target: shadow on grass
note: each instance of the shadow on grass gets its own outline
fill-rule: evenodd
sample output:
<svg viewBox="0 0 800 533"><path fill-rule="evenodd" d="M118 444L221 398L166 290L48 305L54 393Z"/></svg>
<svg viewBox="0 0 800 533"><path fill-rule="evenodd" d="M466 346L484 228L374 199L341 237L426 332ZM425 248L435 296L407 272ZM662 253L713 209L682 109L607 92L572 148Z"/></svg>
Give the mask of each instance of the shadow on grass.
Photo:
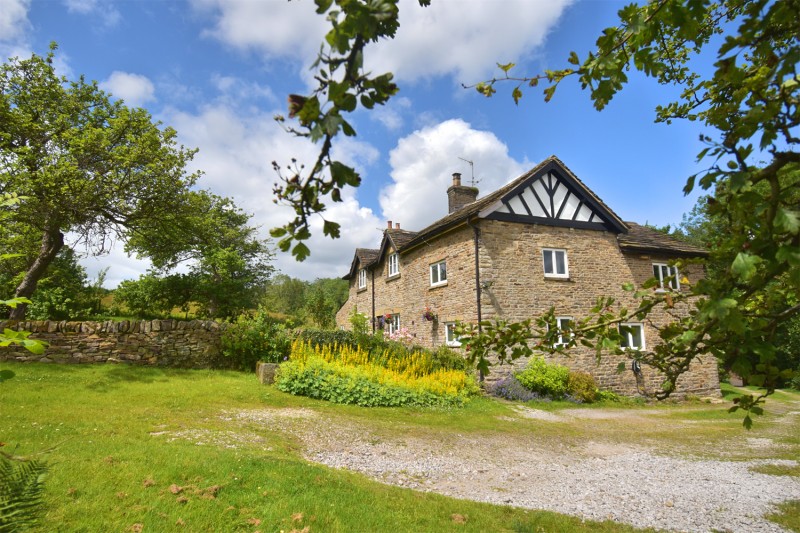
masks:
<svg viewBox="0 0 800 533"><path fill-rule="evenodd" d="M104 368L101 376L95 381L86 384L86 388L98 392L104 392L117 389L122 385L128 383L132 383L147 384L159 382L167 382L170 378L181 377L185 377L192 371L188 370L171 369L156 367L148 367L121 364L114 365L110 368Z"/></svg>

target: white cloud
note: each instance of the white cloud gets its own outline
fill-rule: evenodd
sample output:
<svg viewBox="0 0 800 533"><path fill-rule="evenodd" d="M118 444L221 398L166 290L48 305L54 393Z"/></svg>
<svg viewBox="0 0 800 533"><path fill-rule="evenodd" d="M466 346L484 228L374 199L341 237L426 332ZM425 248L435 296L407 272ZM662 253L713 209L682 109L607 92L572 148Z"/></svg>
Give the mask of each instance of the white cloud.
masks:
<svg viewBox="0 0 800 533"><path fill-rule="evenodd" d="M198 185L221 195L232 197L241 208L254 215L250 223L261 226L263 235L267 237L269 229L284 224L292 218L292 209L273 203L273 184L279 180L270 163L274 160L285 167L294 158L309 165L316 157L318 148L307 141L290 136L272 120L272 113L242 115L226 105L216 104L204 108L197 114L175 111L163 120L177 129L183 145L201 148L192 166L205 172ZM343 225L341 239L332 240L322 235L322 217L315 217L312 226L313 238L307 243L313 253L304 263L297 263L289 254L279 253L275 266L290 276L306 279L341 276L347 271L354 249L359 246L374 246L380 239L379 228L381 224L373 212L359 204L353 190L343 192L343 202L330 205L326 217ZM338 143L337 156L362 168L378 157L377 151L371 146L352 140Z"/></svg>
<svg viewBox="0 0 800 533"><path fill-rule="evenodd" d="M469 124L461 120L450 120L416 131L399 141L390 154L392 184L383 189L380 196L380 202L385 218L400 222L402 228L418 231L448 213L446 190L451 185L453 172L461 172L464 184L469 184L472 175L470 166L459 157L473 161L475 178L480 181L477 185L483 194L491 192L520 175L532 165L528 161L518 162L509 156L507 146L492 133L473 129Z"/></svg>
<svg viewBox="0 0 800 533"><path fill-rule="evenodd" d="M114 97L123 99L126 105L133 107L139 107L148 102L155 100L155 91L153 83L146 76L118 71L114 71L107 80L100 83L100 88L112 94Z"/></svg>
<svg viewBox="0 0 800 533"><path fill-rule="evenodd" d="M28 17L28 10L30 6L30 0L0 0L0 41L11 42L21 39L29 28L30 24Z"/></svg>
<svg viewBox="0 0 800 533"><path fill-rule="evenodd" d="M366 57L367 67L375 72L392 71L398 80L411 81L432 76L453 75L459 82L474 82L494 71L496 62L516 61L525 56L533 49L541 45L571 0L553 0L533 1L529 0L459 1L437 1L422 9L415 0L400 0L400 27L394 40L380 42Z"/></svg>
<svg viewBox="0 0 800 533"><path fill-rule="evenodd" d="M64 0L64 3L70 13L76 13L84 15L97 15L101 20L104 27L109 28L116 26L122 18L119 12L109 0Z"/></svg>
<svg viewBox="0 0 800 533"><path fill-rule="evenodd" d="M326 22L324 18L315 14L314 1L273 1L263 2L248 0L190 0L193 7L200 12L211 12L215 18L214 27L205 33L240 50L256 50L268 57L282 56L305 61L314 56L318 49L326 30Z"/></svg>
<svg viewBox="0 0 800 533"><path fill-rule="evenodd" d="M542 43L565 9L574 0L509 0L437 1L427 8L419 7L417 0L400 0L400 27L394 39L382 41L369 47L365 55L367 68L375 72L392 71L399 81L411 81L434 76L453 75L458 81L469 82L476 81L494 71L496 62L519 61ZM324 17L314 14L314 2L255 2L251 0L191 0L196 10L213 14L213 28L206 33L238 49L259 51L268 58L286 57L309 65L314 59L328 27Z"/></svg>

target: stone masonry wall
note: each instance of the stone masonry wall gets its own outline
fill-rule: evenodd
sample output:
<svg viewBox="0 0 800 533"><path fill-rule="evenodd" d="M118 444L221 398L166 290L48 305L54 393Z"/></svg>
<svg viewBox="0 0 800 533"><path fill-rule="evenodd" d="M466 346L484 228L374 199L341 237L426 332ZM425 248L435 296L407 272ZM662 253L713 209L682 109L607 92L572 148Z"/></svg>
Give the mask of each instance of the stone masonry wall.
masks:
<svg viewBox="0 0 800 533"><path fill-rule="evenodd" d="M30 337L48 342L49 346L43 354L37 356L18 346L0 347L0 361L31 361L65 363L101 363L110 362L188 368L205 368L226 366L220 350L220 334L223 326L212 321L147 320L149 321L89 322L45 321L0 322L0 328L31 331Z"/></svg>
<svg viewBox="0 0 800 533"><path fill-rule="evenodd" d="M636 304L631 295L620 288L624 282L633 282L638 286L652 276L652 262L669 262L666 257L622 253L613 232L481 220L479 249L482 319L487 320L498 318L516 321L538 316L554 305L558 316L579 318L585 316L600 295L617 298L618 305L634 310ZM456 320L473 322L477 320L473 230L468 226L462 226L402 255L400 259L400 274L389 279L386 260L374 267L375 315L400 314L401 327L407 328L419 344L434 348L445 343L445 324ZM643 367L639 380L630 369L631 359L624 357L605 356L597 363L594 351L579 346L567 357L556 357L558 363L591 373L602 387L622 394L633 395L658 389L663 377L652 368ZM697 359L678 383L678 394L719 395L719 385L716 360L711 355ZM545 278L543 270L542 248L558 248L567 250L569 279ZM370 271L367 291L357 292L351 283L350 297L337 316L337 324L350 330L347 315L354 304L371 318L372 276ZM658 340L655 327L670 319L662 311L651 314L651 323L644 324L645 347ZM442 260L447 262L447 285L430 287L429 265ZM494 366L488 379L496 380L525 365L527 361L517 361L515 366ZM703 275L701 266L689 265L681 269L681 274L693 282ZM438 321L428 322L421 315L426 306L438 315ZM619 362L625 363L627 370L621 373L617 371Z"/></svg>

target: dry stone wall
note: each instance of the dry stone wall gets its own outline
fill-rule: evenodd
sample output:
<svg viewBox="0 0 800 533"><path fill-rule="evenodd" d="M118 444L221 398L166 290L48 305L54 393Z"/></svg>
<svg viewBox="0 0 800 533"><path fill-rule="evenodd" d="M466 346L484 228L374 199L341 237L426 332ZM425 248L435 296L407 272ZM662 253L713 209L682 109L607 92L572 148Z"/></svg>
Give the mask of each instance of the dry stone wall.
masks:
<svg viewBox="0 0 800 533"><path fill-rule="evenodd" d="M43 321L0 322L0 328L31 331L30 337L48 342L49 346L43 354L33 354L18 346L0 347L0 361L7 361L71 363L122 363L187 368L206 368L227 366L220 349L220 334L224 326L212 321L192 321L160 320L130 321L126 320L97 322Z"/></svg>

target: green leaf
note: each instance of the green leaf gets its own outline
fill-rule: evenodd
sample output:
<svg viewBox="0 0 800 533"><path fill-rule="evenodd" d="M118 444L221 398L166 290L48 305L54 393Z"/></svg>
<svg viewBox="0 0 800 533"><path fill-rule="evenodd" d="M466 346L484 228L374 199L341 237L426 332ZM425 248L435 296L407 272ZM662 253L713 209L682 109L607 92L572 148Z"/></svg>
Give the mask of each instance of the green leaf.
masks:
<svg viewBox="0 0 800 533"><path fill-rule="evenodd" d="M774 222L777 229L793 234L797 234L800 230L800 217L796 211L790 210L780 207L776 211Z"/></svg>
<svg viewBox="0 0 800 533"><path fill-rule="evenodd" d="M758 264L763 261L760 257L749 254L745 252L738 253L731 266L731 272L742 280L745 281L753 277L756 273Z"/></svg>
<svg viewBox="0 0 800 533"><path fill-rule="evenodd" d="M498 68L500 69L507 74L516 64L512 62L505 64L503 64L497 63Z"/></svg>
<svg viewBox="0 0 800 533"><path fill-rule="evenodd" d="M310 249L304 243L300 242L294 246L292 250L292 254L298 262L304 261L310 254Z"/></svg>
<svg viewBox="0 0 800 533"><path fill-rule="evenodd" d="M520 99L522 98L523 94L520 88L516 87L512 92L512 97L514 100L515 104L518 104Z"/></svg>

